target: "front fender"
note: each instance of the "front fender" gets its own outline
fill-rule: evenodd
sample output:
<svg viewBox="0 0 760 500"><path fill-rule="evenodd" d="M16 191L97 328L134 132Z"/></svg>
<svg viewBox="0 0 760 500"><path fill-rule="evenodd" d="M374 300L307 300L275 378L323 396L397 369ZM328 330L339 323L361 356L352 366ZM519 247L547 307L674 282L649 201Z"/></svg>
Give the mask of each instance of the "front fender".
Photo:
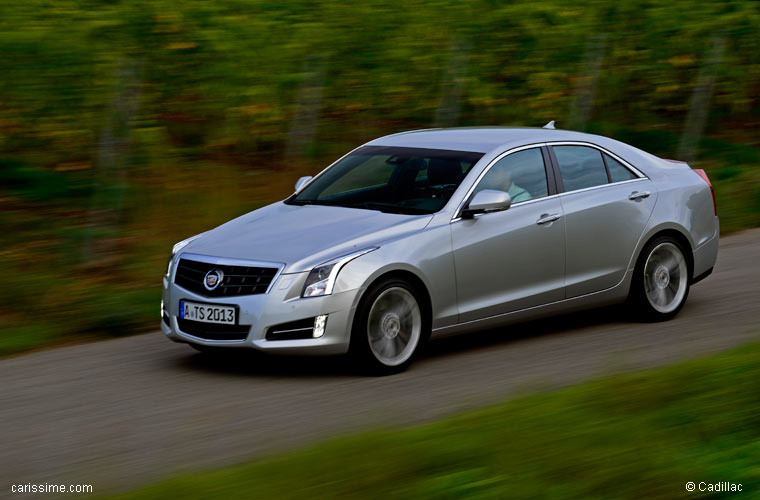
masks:
<svg viewBox="0 0 760 500"><path fill-rule="evenodd" d="M361 289L356 295L354 307L355 310L364 293L373 283L388 273L401 271L413 274L425 287L431 301L433 329L454 324L458 321L458 314L453 254L451 250L450 228L447 223L434 228L429 228L422 232L384 245L377 250L361 256L345 265L338 276L335 287L335 293L348 290Z"/></svg>

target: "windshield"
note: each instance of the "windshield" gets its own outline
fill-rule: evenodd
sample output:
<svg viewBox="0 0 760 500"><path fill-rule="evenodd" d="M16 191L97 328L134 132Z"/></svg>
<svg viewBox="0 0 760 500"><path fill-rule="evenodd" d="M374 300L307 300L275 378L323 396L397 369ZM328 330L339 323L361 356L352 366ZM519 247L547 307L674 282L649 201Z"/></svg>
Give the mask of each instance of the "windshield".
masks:
<svg viewBox="0 0 760 500"><path fill-rule="evenodd" d="M348 155L318 177L299 193L286 200L286 204L299 205L314 204L357 208L407 214L430 214L442 209L473 165L482 157L482 153L432 149L376 146L365 146Z"/></svg>

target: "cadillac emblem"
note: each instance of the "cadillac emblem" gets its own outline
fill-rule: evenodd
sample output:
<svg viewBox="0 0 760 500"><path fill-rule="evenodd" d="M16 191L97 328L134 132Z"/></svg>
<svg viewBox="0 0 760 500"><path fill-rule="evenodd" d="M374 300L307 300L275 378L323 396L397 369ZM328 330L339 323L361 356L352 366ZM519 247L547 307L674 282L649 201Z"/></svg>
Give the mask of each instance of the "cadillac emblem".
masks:
<svg viewBox="0 0 760 500"><path fill-rule="evenodd" d="M223 279L223 274L221 270L214 269L207 272L204 278L204 285L207 290L211 291L217 288Z"/></svg>

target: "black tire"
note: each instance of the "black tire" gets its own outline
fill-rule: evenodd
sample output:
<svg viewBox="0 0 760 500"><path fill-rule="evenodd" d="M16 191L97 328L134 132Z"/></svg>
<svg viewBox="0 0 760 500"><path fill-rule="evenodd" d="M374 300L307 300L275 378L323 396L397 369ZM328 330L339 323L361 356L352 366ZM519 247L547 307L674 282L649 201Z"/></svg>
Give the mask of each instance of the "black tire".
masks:
<svg viewBox="0 0 760 500"><path fill-rule="evenodd" d="M647 243L639 256L634 270L629 297L629 302L632 306L637 318L647 321L666 321L677 315L687 300L690 288L692 276L692 268L690 250L675 238L668 236L660 236Z"/></svg>
<svg viewBox="0 0 760 500"><path fill-rule="evenodd" d="M406 280L390 276L373 284L362 298L354 319L352 328L349 355L355 367L362 373L373 375L388 375L401 372L409 366L420 352L430 333L430 321L427 303L422 300L423 294ZM403 312L408 305L409 312ZM410 299L414 301L413 306Z"/></svg>

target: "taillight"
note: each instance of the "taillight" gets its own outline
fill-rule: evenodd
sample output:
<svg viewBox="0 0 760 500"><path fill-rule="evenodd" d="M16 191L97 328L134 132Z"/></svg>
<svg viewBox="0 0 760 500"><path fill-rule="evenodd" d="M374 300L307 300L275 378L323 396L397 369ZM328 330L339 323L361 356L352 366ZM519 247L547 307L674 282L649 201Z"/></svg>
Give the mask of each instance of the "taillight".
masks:
<svg viewBox="0 0 760 500"><path fill-rule="evenodd" d="M717 207L715 195L713 187L705 171L701 169L693 169L708 185L710 189L712 195L714 211L714 215L717 216Z"/></svg>

